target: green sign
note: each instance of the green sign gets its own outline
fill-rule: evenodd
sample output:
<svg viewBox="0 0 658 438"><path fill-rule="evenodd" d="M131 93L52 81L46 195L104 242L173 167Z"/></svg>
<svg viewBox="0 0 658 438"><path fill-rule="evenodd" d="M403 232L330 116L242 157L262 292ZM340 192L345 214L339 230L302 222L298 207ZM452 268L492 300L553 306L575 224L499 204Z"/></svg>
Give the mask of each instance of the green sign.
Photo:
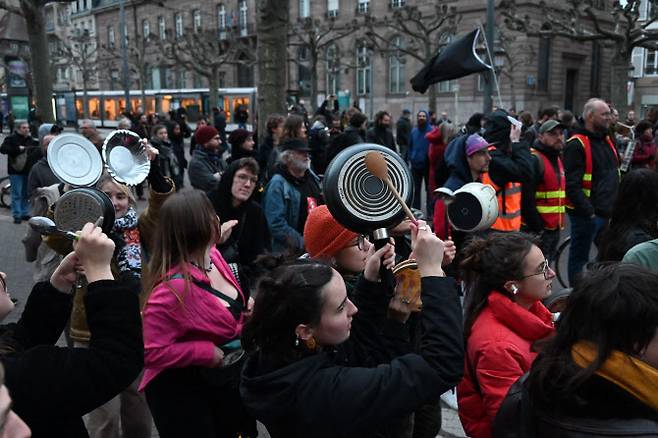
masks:
<svg viewBox="0 0 658 438"><path fill-rule="evenodd" d="M29 101L27 96L10 96L10 109L13 113L15 119L22 119L26 120L28 118L29 110Z"/></svg>

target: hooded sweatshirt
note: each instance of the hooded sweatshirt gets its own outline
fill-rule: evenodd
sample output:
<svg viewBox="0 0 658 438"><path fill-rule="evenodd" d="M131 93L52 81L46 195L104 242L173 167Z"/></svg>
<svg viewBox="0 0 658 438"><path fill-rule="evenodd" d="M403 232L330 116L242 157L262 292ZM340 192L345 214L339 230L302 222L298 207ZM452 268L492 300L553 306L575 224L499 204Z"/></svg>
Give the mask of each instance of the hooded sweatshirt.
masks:
<svg viewBox="0 0 658 438"><path fill-rule="evenodd" d="M413 168L421 170L425 168L428 158L429 141L424 136L431 131L432 126L429 122L429 114L425 111L419 111L419 114L425 114L427 122L424 127L417 126L411 130L409 149L409 159Z"/></svg>

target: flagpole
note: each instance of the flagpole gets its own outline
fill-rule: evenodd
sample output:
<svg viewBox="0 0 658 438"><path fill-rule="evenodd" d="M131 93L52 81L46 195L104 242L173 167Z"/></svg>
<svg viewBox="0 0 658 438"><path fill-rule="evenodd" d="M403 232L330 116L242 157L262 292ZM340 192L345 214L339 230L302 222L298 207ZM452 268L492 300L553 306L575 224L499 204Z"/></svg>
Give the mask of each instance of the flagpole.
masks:
<svg viewBox="0 0 658 438"><path fill-rule="evenodd" d="M481 23L478 23L480 30L484 37L485 46L486 48L490 63L492 76L496 87L496 90L499 103L499 107L501 108L503 107L499 84L497 79L497 75L495 71L495 62L482 25Z"/></svg>

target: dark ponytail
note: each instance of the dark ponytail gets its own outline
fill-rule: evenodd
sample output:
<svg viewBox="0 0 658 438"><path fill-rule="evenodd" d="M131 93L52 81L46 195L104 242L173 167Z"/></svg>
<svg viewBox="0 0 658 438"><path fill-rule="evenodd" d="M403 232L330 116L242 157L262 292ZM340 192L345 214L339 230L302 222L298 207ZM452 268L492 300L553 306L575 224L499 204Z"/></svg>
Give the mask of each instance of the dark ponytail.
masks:
<svg viewBox="0 0 658 438"><path fill-rule="evenodd" d="M537 239L528 234L517 232L509 233L493 233L484 238L476 238L463 250L460 268L465 285L465 325L464 330L465 338L468 339L473 323L479 314L486 305L490 292L494 290L507 295L513 300L513 295L505 290L504 285L507 281L523 277L523 267L524 259L530 251L533 245L537 245Z"/></svg>
<svg viewBox="0 0 658 438"><path fill-rule="evenodd" d="M295 329L300 324L316 325L320 321L324 299L322 288L332 279L333 271L328 265L308 260L297 260L275 267L276 263L283 260L272 257L261 259L262 263L275 268L258 283L253 315L244 327L242 333L242 345L249 354L260 353L260 361L264 367L277 368L298 360L309 352L301 345L297 346Z"/></svg>

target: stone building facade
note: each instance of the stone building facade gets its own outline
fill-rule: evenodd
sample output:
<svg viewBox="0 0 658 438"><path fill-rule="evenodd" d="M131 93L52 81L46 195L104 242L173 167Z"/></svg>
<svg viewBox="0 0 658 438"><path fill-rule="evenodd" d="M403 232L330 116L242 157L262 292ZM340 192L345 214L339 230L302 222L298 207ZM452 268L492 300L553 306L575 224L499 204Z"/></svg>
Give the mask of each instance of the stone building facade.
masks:
<svg viewBox="0 0 658 438"><path fill-rule="evenodd" d="M290 19L294 29L310 18L321 29L333 28L333 36L344 35L317 51L315 73L312 64L313 53L294 44L296 33L291 29L289 58L280 63L288 72L288 94L308 108L314 107L309 82L315 76L316 106L329 94L337 94L342 105L356 104L367 113L386 108L396 116L406 107L414 112L428 108L428 97L412 91L409 80L422 66L422 62L407 54L380 51L368 38L367 20L374 18L376 31L390 41L408 47L415 47L409 36L391 29L380 23L398 9L417 7L425 17L432 18L436 2L428 0L290 0ZM234 37L247 47L241 55L245 62L227 64L220 69L219 87L248 86L257 83L252 62L256 52L255 0L191 0L183 4L169 0L158 3L139 0L126 0L126 20L129 50L138 62L131 63L131 88L190 88L207 87L207 79L192 68L188 68L166 57L157 43L157 39L198 31L218 39ZM494 98L494 105L535 112L542 107L553 105L579 112L587 99L593 96L608 97L610 84L609 61L611 57L610 49L595 43L580 43L564 38L540 39L503 30L501 37L506 42L497 46L494 57L500 85L501 102ZM91 10L101 54L98 62L103 65L99 79L101 89L120 89L121 63L119 52L119 9L117 0L79 0L93 2ZM477 74L437 85L437 112L447 112L452 119L462 122L483 107L484 79ZM451 33L456 37L472 30L486 20L486 2L481 0L439 1L456 8L461 17ZM540 19L539 0L522 2L520 13ZM144 72L142 86L133 64L139 64ZM140 52L137 42L148 34L148 42ZM600 4L604 14L608 1ZM500 29L503 20L497 17Z"/></svg>

